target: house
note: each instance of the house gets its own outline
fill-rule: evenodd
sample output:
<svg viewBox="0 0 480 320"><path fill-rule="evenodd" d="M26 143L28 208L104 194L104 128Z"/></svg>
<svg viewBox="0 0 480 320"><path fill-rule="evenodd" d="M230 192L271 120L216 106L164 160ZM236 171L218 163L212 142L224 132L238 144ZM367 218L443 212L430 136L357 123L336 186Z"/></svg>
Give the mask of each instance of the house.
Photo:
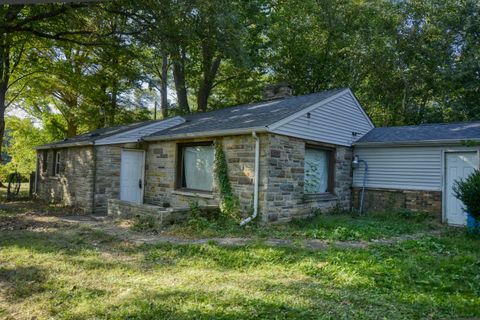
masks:
<svg viewBox="0 0 480 320"><path fill-rule="evenodd" d="M218 206L220 196L213 170L215 155L214 143L221 144L228 166L228 174L233 192L238 198L245 215L258 213L263 223L288 221L295 217L306 217L316 208L324 211L336 206L349 210L351 203L352 169L352 143L375 127L350 89L337 89L301 96L292 96L291 87L281 85L268 87L263 101L209 112L179 116L159 121L149 121L131 125L103 129L38 147L36 194L42 199L74 206L87 213L151 212L161 213L176 208L184 208L195 202L203 206Z"/></svg>
<svg viewBox="0 0 480 320"><path fill-rule="evenodd" d="M480 122L465 122L463 123L431 124L412 126L375 128L354 143L355 155L367 163L368 169L366 177L364 203L366 209L405 208L415 210L419 209L428 211L444 222L453 225L466 225L466 216L462 209L462 203L452 195L452 187L455 180L466 177L476 169L479 169L480 141ZM355 206L359 205L363 184L365 167L361 166L354 170L353 189L353 202Z"/></svg>
<svg viewBox="0 0 480 320"><path fill-rule="evenodd" d="M36 193L41 199L73 206L87 213L128 215L148 213L167 218L176 210L187 210L190 204L196 203L202 206L219 206L220 196L214 172L215 144L220 144L225 154L232 191L238 198L245 216L252 214L251 219L259 213L262 223L281 222L310 215L316 209L326 211L334 207L345 209L364 207L368 209L398 209L425 210L445 222L456 225L466 224L461 202L452 195L452 185L455 180L466 176L479 166L480 122L375 128L350 89L337 89L301 96L292 96L291 86L280 85L268 87L263 101L209 112L193 114L111 128L106 128L38 147Z"/></svg>

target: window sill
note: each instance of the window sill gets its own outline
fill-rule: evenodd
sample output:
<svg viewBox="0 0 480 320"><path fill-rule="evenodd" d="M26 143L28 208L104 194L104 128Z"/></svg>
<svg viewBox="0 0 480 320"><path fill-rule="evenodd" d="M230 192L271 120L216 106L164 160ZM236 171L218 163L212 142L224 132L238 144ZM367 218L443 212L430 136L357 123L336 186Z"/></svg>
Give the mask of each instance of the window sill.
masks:
<svg viewBox="0 0 480 320"><path fill-rule="evenodd" d="M214 197L212 193L198 191L188 190L175 190L171 192L171 193L175 195L179 195L192 197L196 197L209 199L213 199Z"/></svg>
<svg viewBox="0 0 480 320"><path fill-rule="evenodd" d="M326 201L334 201L338 200L338 198L335 194L329 193L322 193L320 194L304 194L303 198L305 203L306 202Z"/></svg>
<svg viewBox="0 0 480 320"><path fill-rule="evenodd" d="M58 176L47 176L46 178L50 180L58 180L61 178Z"/></svg>

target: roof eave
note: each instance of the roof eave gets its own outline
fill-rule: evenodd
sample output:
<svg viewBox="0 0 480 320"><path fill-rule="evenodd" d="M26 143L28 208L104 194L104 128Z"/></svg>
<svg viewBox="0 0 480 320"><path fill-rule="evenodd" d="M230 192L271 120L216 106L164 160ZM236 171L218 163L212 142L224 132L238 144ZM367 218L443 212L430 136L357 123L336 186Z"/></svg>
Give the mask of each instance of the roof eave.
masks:
<svg viewBox="0 0 480 320"><path fill-rule="evenodd" d="M249 134L254 131L258 133L267 132L269 131L267 127L253 127L251 128L222 130L208 131L189 133L185 133L169 135L148 136L141 139L143 141L158 141L175 140L197 138L203 138L219 136L225 136L236 135Z"/></svg>
<svg viewBox="0 0 480 320"><path fill-rule="evenodd" d="M432 140L406 141L400 141L378 142L353 142L353 146L383 147L384 146L408 146L431 145L454 144L460 144L464 143L468 141L480 142L480 138L475 138L471 139L454 139Z"/></svg>
<svg viewBox="0 0 480 320"><path fill-rule="evenodd" d="M79 146L85 146L94 145L94 142L92 141L88 141L86 142L77 142L67 143L49 144L36 147L34 148L37 150L42 150L58 148L74 147Z"/></svg>

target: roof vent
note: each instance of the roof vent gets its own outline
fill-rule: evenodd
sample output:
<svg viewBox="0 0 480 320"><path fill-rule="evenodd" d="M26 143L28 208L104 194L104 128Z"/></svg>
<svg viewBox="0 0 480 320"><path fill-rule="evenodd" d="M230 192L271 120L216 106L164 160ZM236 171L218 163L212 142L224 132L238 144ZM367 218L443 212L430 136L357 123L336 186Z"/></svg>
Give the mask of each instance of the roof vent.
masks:
<svg viewBox="0 0 480 320"><path fill-rule="evenodd" d="M92 133L88 136L93 137L95 137L101 135L98 133Z"/></svg>
<svg viewBox="0 0 480 320"><path fill-rule="evenodd" d="M283 82L285 83L281 83L272 85L267 85L264 89L263 96L263 100L267 101L270 100L284 98L289 97L293 95L293 88L290 84Z"/></svg>

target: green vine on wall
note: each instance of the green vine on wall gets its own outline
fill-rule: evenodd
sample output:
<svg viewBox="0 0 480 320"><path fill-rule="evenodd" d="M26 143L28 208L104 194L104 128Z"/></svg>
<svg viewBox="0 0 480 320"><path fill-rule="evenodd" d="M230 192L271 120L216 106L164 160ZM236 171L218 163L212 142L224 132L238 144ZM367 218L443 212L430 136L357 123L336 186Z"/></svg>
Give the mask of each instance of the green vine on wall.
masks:
<svg viewBox="0 0 480 320"><path fill-rule="evenodd" d="M240 207L238 198L233 194L228 174L228 168L226 158L223 149L221 141L217 140L215 143L215 174L218 182L218 186L220 197L220 209L222 213L229 216L233 218L238 218L240 213L238 208Z"/></svg>

